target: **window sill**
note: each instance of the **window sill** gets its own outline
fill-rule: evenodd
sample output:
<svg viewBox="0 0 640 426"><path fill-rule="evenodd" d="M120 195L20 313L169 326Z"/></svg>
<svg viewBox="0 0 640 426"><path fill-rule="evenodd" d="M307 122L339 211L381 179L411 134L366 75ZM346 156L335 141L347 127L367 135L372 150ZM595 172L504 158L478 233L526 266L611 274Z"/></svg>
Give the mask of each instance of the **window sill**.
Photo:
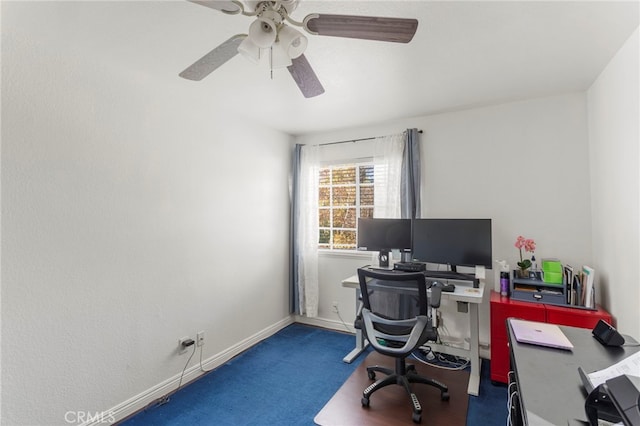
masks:
<svg viewBox="0 0 640 426"><path fill-rule="evenodd" d="M371 259L374 252L357 251L336 250L318 249L319 258L320 257L332 258L330 257L339 258L366 259L369 260Z"/></svg>

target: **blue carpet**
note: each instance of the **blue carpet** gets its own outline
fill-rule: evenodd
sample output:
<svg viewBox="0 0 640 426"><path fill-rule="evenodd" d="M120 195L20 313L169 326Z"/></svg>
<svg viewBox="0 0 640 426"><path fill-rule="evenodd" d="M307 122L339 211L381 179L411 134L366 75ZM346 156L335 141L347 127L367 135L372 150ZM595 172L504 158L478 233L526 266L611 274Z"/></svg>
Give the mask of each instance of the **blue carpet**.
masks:
<svg viewBox="0 0 640 426"><path fill-rule="evenodd" d="M493 385L490 378L490 361L482 359L481 379L478 397L470 396L467 414L467 426L503 425L507 423L508 408L507 407L508 394L506 385Z"/></svg>
<svg viewBox="0 0 640 426"><path fill-rule="evenodd" d="M151 425L230 425L298 425L311 426L315 416L352 373L365 357L361 356L349 365L341 360L353 347L355 338L351 335L293 323L284 329L177 392L171 398L169 403L151 408L139 413L121 424L126 426ZM467 425L487 425L504 424L507 413L506 405L507 395L506 387L493 386L489 379L489 363L484 361L479 397L470 397Z"/></svg>

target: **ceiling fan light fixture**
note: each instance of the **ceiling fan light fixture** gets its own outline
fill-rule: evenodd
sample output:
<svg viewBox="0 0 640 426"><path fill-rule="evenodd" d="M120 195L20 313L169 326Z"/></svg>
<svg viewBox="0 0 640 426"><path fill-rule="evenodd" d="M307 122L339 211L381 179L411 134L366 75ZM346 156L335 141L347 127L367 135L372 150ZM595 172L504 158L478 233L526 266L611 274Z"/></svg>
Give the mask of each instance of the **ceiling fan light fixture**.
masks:
<svg viewBox="0 0 640 426"><path fill-rule="evenodd" d="M270 69L278 69L285 68L292 65L292 61L285 48L280 42L276 42L271 46L269 54L270 56Z"/></svg>
<svg viewBox="0 0 640 426"><path fill-rule="evenodd" d="M261 48L268 48L275 42L277 35L277 26L273 20L262 18L258 18L250 25L249 32L249 37L255 45Z"/></svg>
<svg viewBox="0 0 640 426"><path fill-rule="evenodd" d="M245 37L238 47L238 52L243 56L248 59L252 62L256 64L260 63L261 53L261 48L255 45L249 37Z"/></svg>
<svg viewBox="0 0 640 426"><path fill-rule="evenodd" d="M285 50L290 59L296 58L303 54L306 49L308 41L304 35L292 27L287 26L283 26L278 33L279 42Z"/></svg>

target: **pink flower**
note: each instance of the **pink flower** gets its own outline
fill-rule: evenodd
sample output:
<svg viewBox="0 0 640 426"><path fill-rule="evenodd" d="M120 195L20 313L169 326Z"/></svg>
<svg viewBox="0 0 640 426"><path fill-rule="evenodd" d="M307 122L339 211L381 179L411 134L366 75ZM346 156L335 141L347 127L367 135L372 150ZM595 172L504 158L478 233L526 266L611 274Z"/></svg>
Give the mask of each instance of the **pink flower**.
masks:
<svg viewBox="0 0 640 426"><path fill-rule="evenodd" d="M518 236L514 245L519 250L520 258L520 262L517 263L519 267L523 270L528 269L532 264L529 259L523 259L522 251L523 249L527 252L534 252L536 248L536 242L532 239L527 239L522 236Z"/></svg>
<svg viewBox="0 0 640 426"><path fill-rule="evenodd" d="M518 236L514 246L520 250L524 248L526 252L534 252L536 247L536 242L532 239L526 239L522 236Z"/></svg>
<svg viewBox="0 0 640 426"><path fill-rule="evenodd" d="M530 252L534 252L536 247L535 241L532 239L527 239L525 242L524 249L525 247L525 251Z"/></svg>

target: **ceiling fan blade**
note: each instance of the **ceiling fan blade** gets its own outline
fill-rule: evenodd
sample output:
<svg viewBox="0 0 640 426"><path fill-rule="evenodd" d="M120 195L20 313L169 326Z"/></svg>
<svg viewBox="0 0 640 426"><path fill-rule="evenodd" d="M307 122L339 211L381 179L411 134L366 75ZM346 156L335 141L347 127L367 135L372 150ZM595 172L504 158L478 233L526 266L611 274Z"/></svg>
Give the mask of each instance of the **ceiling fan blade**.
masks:
<svg viewBox="0 0 640 426"><path fill-rule="evenodd" d="M231 0L188 0L188 1L207 7L227 13L233 14L238 13L242 11L242 6L236 2Z"/></svg>
<svg viewBox="0 0 640 426"><path fill-rule="evenodd" d="M236 55L238 54L238 47L247 35L245 34L234 35L234 36L215 48L179 74L179 76L190 80L199 81L221 66Z"/></svg>
<svg viewBox="0 0 640 426"><path fill-rule="evenodd" d="M292 59L292 65L287 67L290 73L303 94L305 98L315 97L324 93L324 89L321 84L311 66L304 55Z"/></svg>
<svg viewBox="0 0 640 426"><path fill-rule="evenodd" d="M321 35L392 42L405 43L411 41L417 29L418 23L416 19L359 16L343 15L321 14L313 14L307 16L304 21L305 27L309 32Z"/></svg>

